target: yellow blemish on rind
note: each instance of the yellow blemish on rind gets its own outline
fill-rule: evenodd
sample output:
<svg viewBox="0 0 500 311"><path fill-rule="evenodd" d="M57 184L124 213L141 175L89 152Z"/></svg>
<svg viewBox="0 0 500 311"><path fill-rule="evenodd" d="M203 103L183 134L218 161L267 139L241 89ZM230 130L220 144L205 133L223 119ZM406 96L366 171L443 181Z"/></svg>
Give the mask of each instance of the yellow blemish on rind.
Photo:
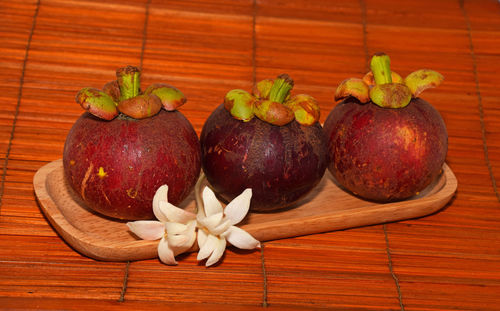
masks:
<svg viewBox="0 0 500 311"><path fill-rule="evenodd" d="M127 188L127 192L126 190L128 196L133 199L135 199L137 197L138 193L139 192L135 189L129 188L128 190Z"/></svg>
<svg viewBox="0 0 500 311"><path fill-rule="evenodd" d="M405 150L409 150L407 149L414 143L416 138L413 130L407 126L403 126L398 128L398 133L397 137L402 144Z"/></svg>
<svg viewBox="0 0 500 311"><path fill-rule="evenodd" d="M76 161L75 163L75 160L70 160L69 164L70 162L70 165L75 165Z"/></svg>
<svg viewBox="0 0 500 311"><path fill-rule="evenodd" d="M81 183L81 190L80 192L83 199L85 200L85 191L87 184L87 182L94 167L92 163L91 162L87 170Z"/></svg>
<svg viewBox="0 0 500 311"><path fill-rule="evenodd" d="M102 189L101 192L106 201L109 205L112 205L111 201L109 199L106 194Z"/></svg>
<svg viewBox="0 0 500 311"><path fill-rule="evenodd" d="M103 167L99 167L98 175L101 179L107 176L107 174L104 170Z"/></svg>

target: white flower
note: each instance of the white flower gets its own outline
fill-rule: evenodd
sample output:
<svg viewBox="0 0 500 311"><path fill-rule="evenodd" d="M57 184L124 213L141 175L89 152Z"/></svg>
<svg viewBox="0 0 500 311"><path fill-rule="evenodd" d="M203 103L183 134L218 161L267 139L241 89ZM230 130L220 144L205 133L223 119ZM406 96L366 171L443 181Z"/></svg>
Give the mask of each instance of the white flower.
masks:
<svg viewBox="0 0 500 311"><path fill-rule="evenodd" d="M199 210L197 215L198 229L198 236L197 240L200 248L197 258L199 260L203 260L207 258L206 266L210 266L216 263L222 256L226 247L227 242L240 249L251 249L260 247L260 243L247 232L235 226L244 219L249 210L252 193L251 189L247 189L227 205L223 211L222 206L210 188L205 187L203 193L203 198L204 208Z"/></svg>
<svg viewBox="0 0 500 311"><path fill-rule="evenodd" d="M235 226L244 219L249 210L252 193L251 189L247 189L227 205L224 210L211 189L205 186L202 196L202 202L197 196L198 216L192 213L179 208L169 203L167 199L168 187L164 184L157 191L153 199L153 213L158 220L143 220L126 223L130 230L140 238L146 240L156 240L161 239L158 245L158 254L161 261L166 264L176 265L175 256L191 249L197 238L198 244L200 249L197 258L199 260L207 259L206 266L210 266L216 263L222 256L228 242L234 246L243 249L251 249L260 247L260 243L247 232ZM198 187L195 191L199 191Z"/></svg>
<svg viewBox="0 0 500 311"><path fill-rule="evenodd" d="M154 240L161 239L158 245L158 254L161 261L166 264L173 265L177 264L175 256L189 250L193 245L196 239L196 215L179 208L169 203L167 199L168 189L168 185L163 185L157 191L153 199L153 210L155 217L160 221L146 220L128 222L127 225L131 231L139 237L145 240Z"/></svg>

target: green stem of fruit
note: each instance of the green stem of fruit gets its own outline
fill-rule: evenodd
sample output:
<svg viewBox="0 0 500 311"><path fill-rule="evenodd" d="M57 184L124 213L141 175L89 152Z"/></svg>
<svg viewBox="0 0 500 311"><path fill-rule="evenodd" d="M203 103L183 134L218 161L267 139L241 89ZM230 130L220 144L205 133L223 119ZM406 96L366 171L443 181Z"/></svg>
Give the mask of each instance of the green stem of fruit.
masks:
<svg viewBox="0 0 500 311"><path fill-rule="evenodd" d="M384 53L377 53L372 57L370 65L374 78L376 84L379 85L383 84L392 83L391 71L390 66L390 60L389 56Z"/></svg>
<svg viewBox="0 0 500 311"><path fill-rule="evenodd" d="M118 69L116 73L121 95L119 100L126 100L134 97L139 95L140 83L140 70L136 67L132 66L128 66L123 68Z"/></svg>
<svg viewBox="0 0 500 311"><path fill-rule="evenodd" d="M285 100L289 94L290 91L293 87L294 83L292 79L286 74L281 74L275 80L269 94L269 100L280 103L282 104Z"/></svg>

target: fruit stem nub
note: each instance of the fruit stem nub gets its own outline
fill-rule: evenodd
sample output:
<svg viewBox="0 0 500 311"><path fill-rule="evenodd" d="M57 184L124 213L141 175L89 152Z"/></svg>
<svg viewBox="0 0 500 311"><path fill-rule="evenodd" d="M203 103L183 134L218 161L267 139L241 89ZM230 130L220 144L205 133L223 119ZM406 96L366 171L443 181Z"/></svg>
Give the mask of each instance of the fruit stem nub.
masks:
<svg viewBox="0 0 500 311"><path fill-rule="evenodd" d="M119 69L116 71L117 79L119 86L121 95L119 100L124 100L132 98L139 95L140 83L140 70L136 67L132 66L128 66Z"/></svg>
<svg viewBox="0 0 500 311"><path fill-rule="evenodd" d="M281 74L274 80L274 84L271 88L269 95L269 100L280 103L282 104L289 94L290 91L293 87L294 83L293 81L288 74Z"/></svg>
<svg viewBox="0 0 500 311"><path fill-rule="evenodd" d="M375 54L374 55L371 60L370 67L374 77L375 83L378 85L383 84L392 83L391 71L390 66L390 59L388 55L384 53L380 52Z"/></svg>

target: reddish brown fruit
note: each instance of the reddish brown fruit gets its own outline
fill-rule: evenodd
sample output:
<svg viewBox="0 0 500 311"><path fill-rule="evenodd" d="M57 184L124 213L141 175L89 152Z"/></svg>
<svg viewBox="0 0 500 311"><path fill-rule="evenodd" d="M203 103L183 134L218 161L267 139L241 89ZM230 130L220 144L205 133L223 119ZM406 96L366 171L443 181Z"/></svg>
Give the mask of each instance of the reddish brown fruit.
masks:
<svg viewBox="0 0 500 311"><path fill-rule="evenodd" d="M372 103L362 104L357 100L351 97L338 104L330 113L324 125L328 143L328 152L330 156L329 170L341 185L350 191L366 199L385 202L405 199L417 194L428 186L439 174L446 157L447 149L447 131L443 120L437 111L427 102L418 98L412 99L406 107L397 109L382 108Z"/></svg>
<svg viewBox="0 0 500 311"><path fill-rule="evenodd" d="M165 183L169 186L168 201L176 205L186 198L194 186L200 172L200 149L197 135L188 120L179 111L167 112L162 110L153 117L140 120L120 116L111 121L104 121L85 112L74 124L67 137L64 149L63 160L65 175L69 184L91 209L110 217L125 219L149 219L154 217L152 209L152 199L157 189Z"/></svg>

